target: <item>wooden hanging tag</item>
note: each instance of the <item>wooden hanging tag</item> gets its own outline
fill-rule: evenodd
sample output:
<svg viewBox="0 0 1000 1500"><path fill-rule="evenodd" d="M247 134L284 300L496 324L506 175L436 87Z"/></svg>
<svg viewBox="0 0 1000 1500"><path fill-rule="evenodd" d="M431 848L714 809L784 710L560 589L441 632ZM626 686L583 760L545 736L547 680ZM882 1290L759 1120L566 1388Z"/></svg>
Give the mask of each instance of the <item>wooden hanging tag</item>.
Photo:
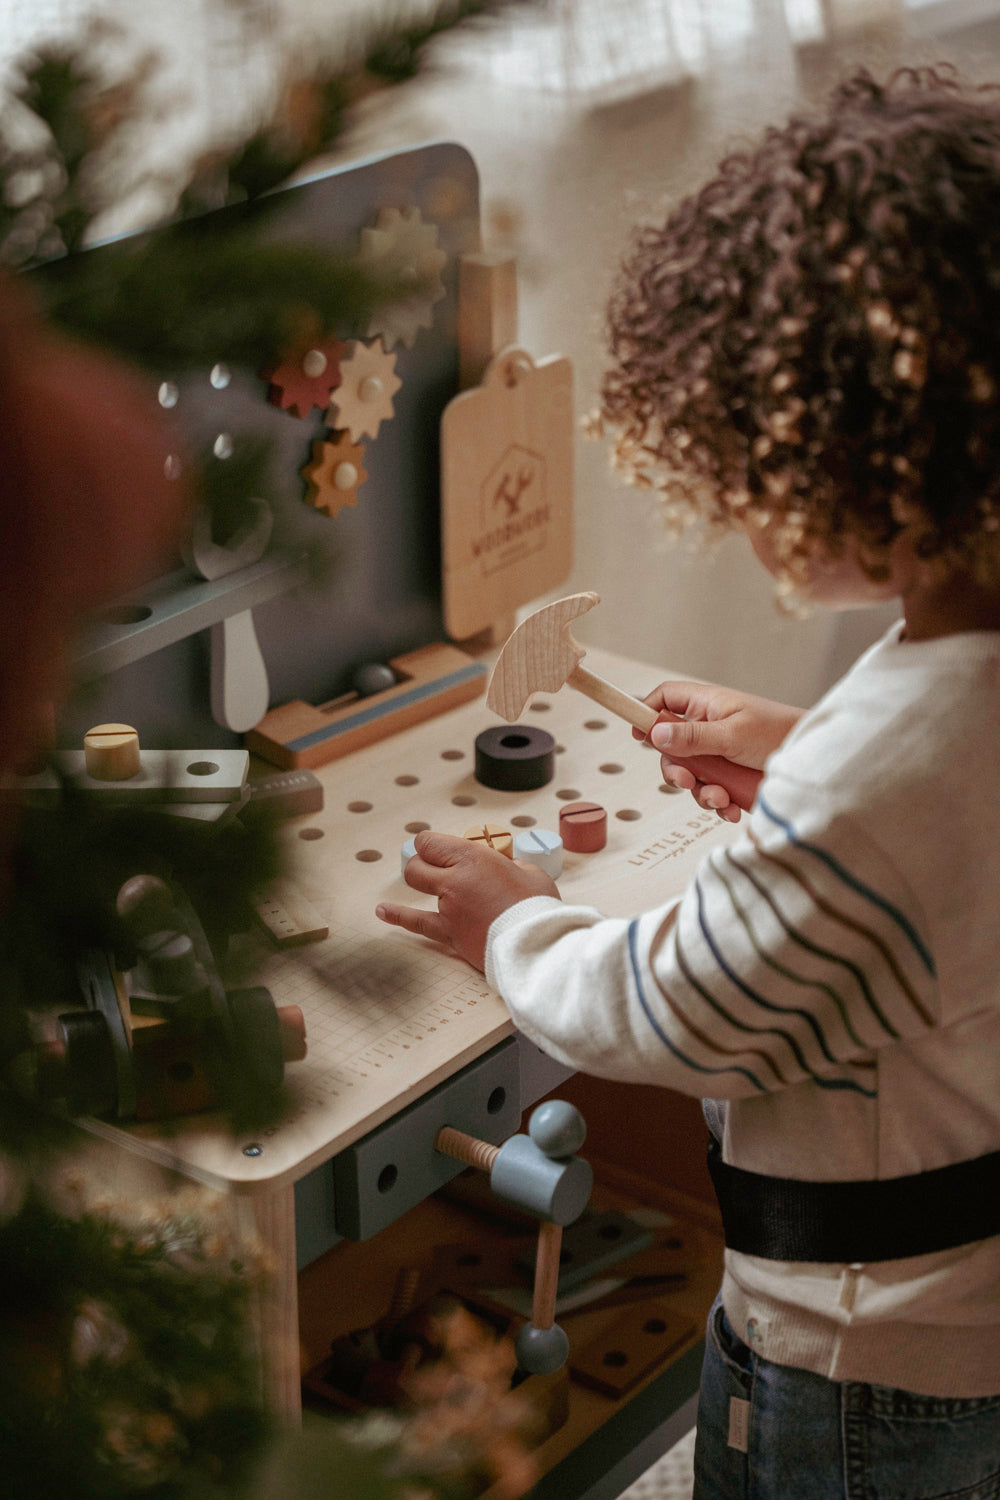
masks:
<svg viewBox="0 0 1000 1500"><path fill-rule="evenodd" d="M462 641L490 627L495 620L564 583L572 562L573 444L574 429L571 361L555 355L536 364L525 350L510 346L490 362L481 385L454 397L442 416L442 531L444 618L448 635Z"/></svg>

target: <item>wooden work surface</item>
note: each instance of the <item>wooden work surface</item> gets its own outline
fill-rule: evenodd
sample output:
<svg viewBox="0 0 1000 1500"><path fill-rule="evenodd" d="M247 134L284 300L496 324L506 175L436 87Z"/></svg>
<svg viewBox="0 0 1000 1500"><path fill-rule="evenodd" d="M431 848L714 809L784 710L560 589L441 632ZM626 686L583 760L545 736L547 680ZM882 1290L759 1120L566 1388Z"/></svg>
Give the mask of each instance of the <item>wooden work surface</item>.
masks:
<svg viewBox="0 0 1000 1500"><path fill-rule="evenodd" d="M522 721L549 731L557 740L556 776L546 787L525 793L494 791L473 777L475 736L498 721L480 698L316 770L325 790L324 810L288 821L282 833L295 886L330 924L328 939L278 951L261 935L238 940L237 955L280 1004L301 1005L307 1024L308 1056L286 1070L295 1106L282 1126L254 1140L233 1139L212 1116L126 1128L95 1121L96 1132L214 1187L252 1193L288 1186L513 1032L504 1004L465 963L421 939L380 924L373 911L381 898L433 904L404 885L399 853L414 824L460 835L476 822L558 829L559 808L581 797L604 804L608 811L608 844L599 854L568 854L559 884L565 900L593 903L608 915L627 916L683 890L696 863L715 843L732 838L734 826L698 809L687 794L666 794L656 753L633 740L630 728L570 689L533 699ZM622 687L642 696L668 672L595 650L587 653L587 664Z"/></svg>

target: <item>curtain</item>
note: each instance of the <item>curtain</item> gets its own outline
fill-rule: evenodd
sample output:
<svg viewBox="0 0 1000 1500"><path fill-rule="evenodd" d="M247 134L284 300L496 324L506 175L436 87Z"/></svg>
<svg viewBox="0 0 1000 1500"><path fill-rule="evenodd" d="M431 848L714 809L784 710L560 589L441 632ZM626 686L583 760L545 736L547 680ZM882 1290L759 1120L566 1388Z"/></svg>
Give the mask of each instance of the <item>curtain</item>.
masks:
<svg viewBox="0 0 1000 1500"><path fill-rule="evenodd" d="M868 29L901 16L908 0L549 0L533 8L515 9L484 38L455 40L452 51L469 67L488 70L494 79L506 85L542 89L603 102L702 76L738 57L742 65L757 51L783 52L794 45Z"/></svg>

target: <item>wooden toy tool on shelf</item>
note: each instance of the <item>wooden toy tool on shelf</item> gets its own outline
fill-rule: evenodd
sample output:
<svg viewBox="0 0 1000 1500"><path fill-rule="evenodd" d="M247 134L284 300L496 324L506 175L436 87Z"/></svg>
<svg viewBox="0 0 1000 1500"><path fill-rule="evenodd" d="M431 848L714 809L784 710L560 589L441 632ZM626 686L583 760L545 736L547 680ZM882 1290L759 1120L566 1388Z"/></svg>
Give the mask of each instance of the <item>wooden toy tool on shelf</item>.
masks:
<svg viewBox="0 0 1000 1500"><path fill-rule="evenodd" d="M516 1134L497 1146L444 1126L436 1138L434 1149L490 1174L490 1185L497 1194L540 1216L531 1320L520 1329L515 1346L520 1367L532 1374L550 1374L564 1365L569 1347L565 1333L554 1320L563 1228L584 1213L594 1180L590 1166L573 1154L582 1146L586 1132L583 1119L572 1104L551 1099L538 1107L530 1118L527 1136Z"/></svg>
<svg viewBox="0 0 1000 1500"><path fill-rule="evenodd" d="M318 766L373 743L401 729L420 722L481 694L486 679L486 667L456 648L446 644L432 644L390 660L394 684L368 696L353 694L347 702L340 699L316 706L296 699L270 711L245 737L246 747L268 761L284 769Z"/></svg>
<svg viewBox="0 0 1000 1500"><path fill-rule="evenodd" d="M495 663L487 689L487 705L511 724L520 718L531 696L537 692L557 692L566 684L647 734L661 716L641 701L583 666L585 651L571 635L571 622L601 602L598 594L588 591L562 598L533 612L512 632ZM741 806L751 806L760 773L714 756L695 756L683 761L701 781L722 785Z"/></svg>
<svg viewBox="0 0 1000 1500"><path fill-rule="evenodd" d="M133 950L126 955L99 948L82 951L77 966L83 1008L58 1015L53 1036L39 1053L41 1088L50 1097L65 1097L71 1112L127 1120L148 1120L202 1111L219 1104L220 1063L227 1065L256 1097L279 1100L285 1061L301 1060L306 1054L305 1022L297 1005L277 1006L266 987L227 989L219 973L209 939L189 900L179 887L154 875L138 873L122 883L115 901L123 932Z"/></svg>

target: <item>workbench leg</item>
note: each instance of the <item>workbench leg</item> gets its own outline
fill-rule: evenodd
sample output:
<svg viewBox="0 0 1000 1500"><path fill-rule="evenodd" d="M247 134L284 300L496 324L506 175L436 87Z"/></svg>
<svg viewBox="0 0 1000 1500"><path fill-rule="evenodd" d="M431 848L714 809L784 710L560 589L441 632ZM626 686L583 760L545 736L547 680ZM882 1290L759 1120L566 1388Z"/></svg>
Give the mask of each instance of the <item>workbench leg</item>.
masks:
<svg viewBox="0 0 1000 1500"><path fill-rule="evenodd" d="M233 1196L234 1226L242 1233L257 1240L270 1266L266 1285L255 1295L251 1311L252 1326L258 1343L264 1397L280 1421L296 1425L301 1422L301 1378L294 1206L294 1187L290 1185L270 1192Z"/></svg>

